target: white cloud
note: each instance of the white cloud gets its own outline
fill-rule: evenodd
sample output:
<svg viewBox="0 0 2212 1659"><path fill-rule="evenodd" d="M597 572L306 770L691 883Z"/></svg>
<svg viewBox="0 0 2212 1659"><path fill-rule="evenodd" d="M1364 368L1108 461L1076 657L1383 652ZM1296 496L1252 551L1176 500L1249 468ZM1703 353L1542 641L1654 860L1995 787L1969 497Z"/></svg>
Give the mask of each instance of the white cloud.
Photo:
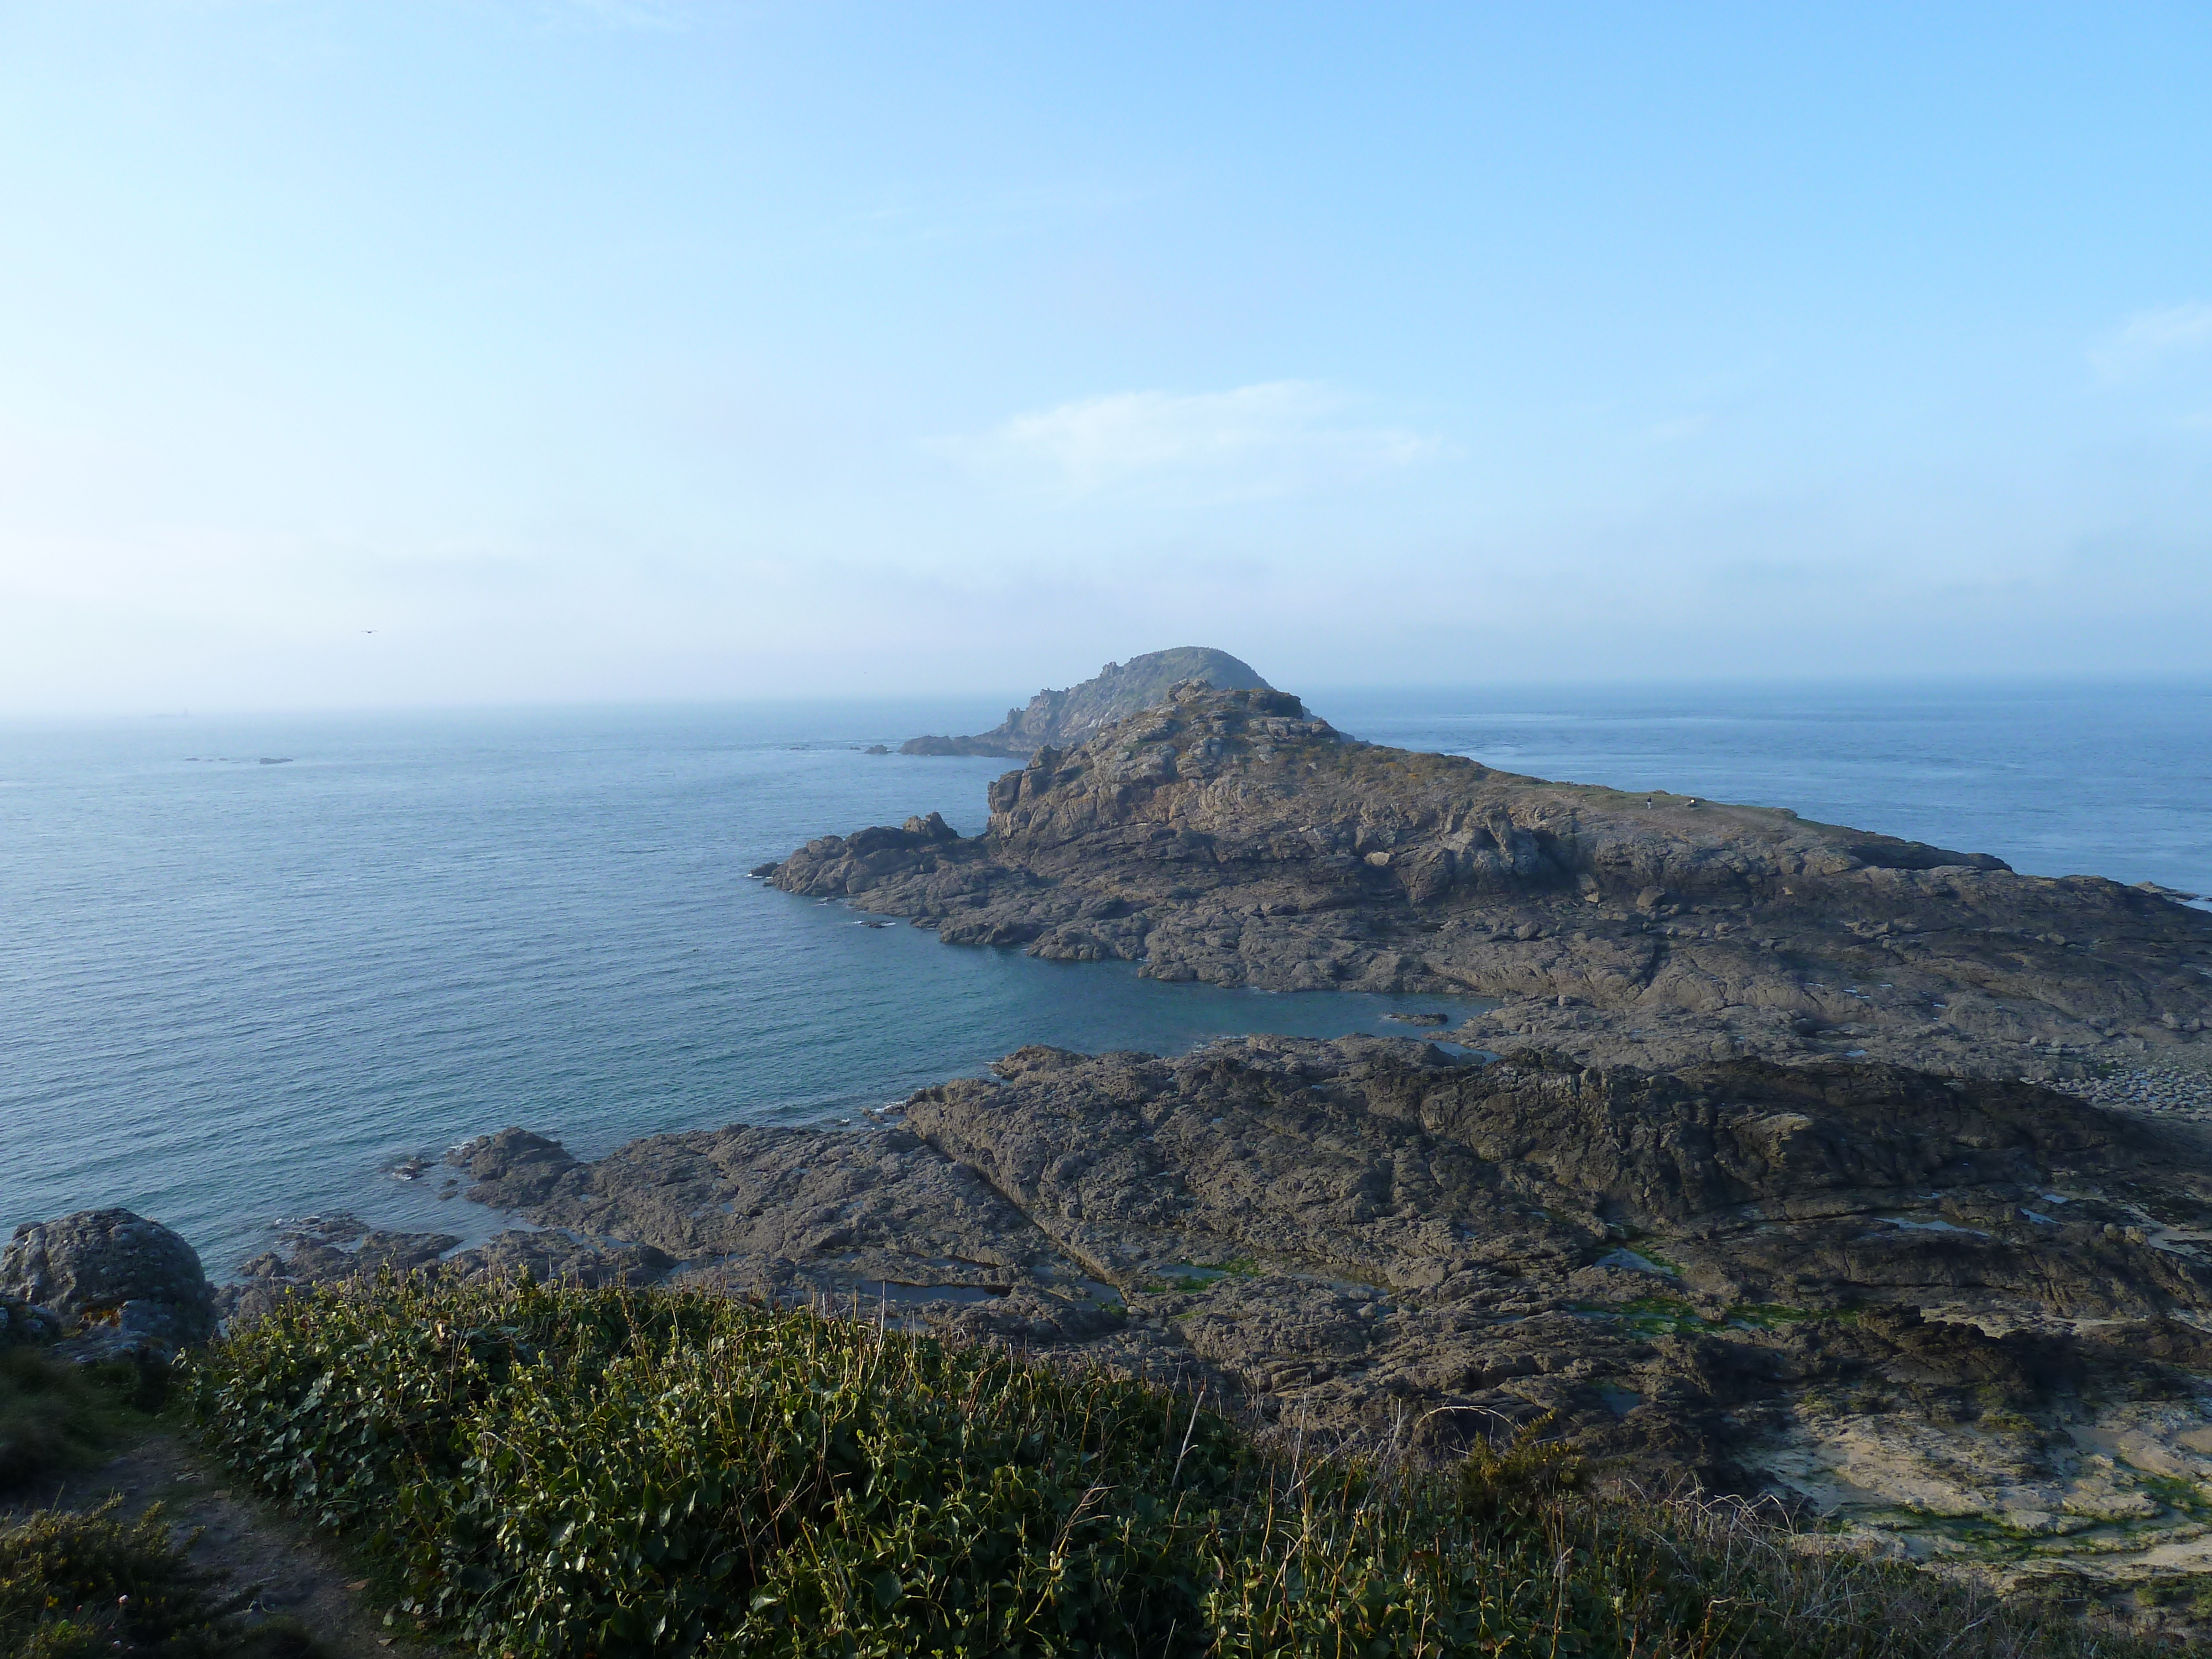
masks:
<svg viewBox="0 0 2212 1659"><path fill-rule="evenodd" d="M2137 313L2088 350L2088 359L2101 378L2110 382L2130 378L2148 371L2166 357L2212 346L2212 304L2195 301Z"/></svg>
<svg viewBox="0 0 2212 1659"><path fill-rule="evenodd" d="M1211 393L1126 392L1091 398L1014 416L986 434L932 441L924 447L1000 485L1066 501L1110 496L1181 505L1262 499L1366 480L1445 454L1443 441L1401 428L1357 424L1345 418L1356 400L1318 383L1285 380Z"/></svg>

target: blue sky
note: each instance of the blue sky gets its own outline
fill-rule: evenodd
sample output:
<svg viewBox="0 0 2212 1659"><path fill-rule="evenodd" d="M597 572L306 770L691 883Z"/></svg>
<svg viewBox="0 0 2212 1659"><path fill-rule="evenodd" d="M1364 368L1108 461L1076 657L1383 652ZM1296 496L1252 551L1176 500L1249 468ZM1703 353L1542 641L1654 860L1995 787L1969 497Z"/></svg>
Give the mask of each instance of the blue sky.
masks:
<svg viewBox="0 0 2212 1659"><path fill-rule="evenodd" d="M2195 7L901 6L476 3L0 4L0 710L17 714L1026 690L1164 644L1220 644L1289 686L1726 677L2194 674L2212 659L2212 16Z"/></svg>

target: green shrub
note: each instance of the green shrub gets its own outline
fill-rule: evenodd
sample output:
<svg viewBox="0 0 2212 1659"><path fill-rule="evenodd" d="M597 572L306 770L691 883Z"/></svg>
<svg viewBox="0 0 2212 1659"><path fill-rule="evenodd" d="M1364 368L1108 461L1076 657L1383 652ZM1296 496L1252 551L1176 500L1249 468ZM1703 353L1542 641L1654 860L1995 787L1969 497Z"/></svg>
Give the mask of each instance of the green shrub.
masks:
<svg viewBox="0 0 2212 1659"><path fill-rule="evenodd" d="M254 1656L260 1659L309 1659L318 1650L291 1626L246 1626L238 1616L243 1598L223 1595L219 1575L195 1567L173 1543L158 1504L127 1525L115 1518L116 1499L90 1513L42 1510L0 1528L0 1650L23 1659L85 1659L121 1652L155 1659L196 1659Z"/></svg>
<svg viewBox="0 0 2212 1659"><path fill-rule="evenodd" d="M1911 1569L1813 1554L1735 1510L1594 1500L1562 1450L1525 1443L1435 1475L1378 1462L1282 1458L1189 1399L1097 1372L1073 1376L972 1347L700 1294L392 1281L295 1298L200 1358L193 1396L208 1437L246 1480L365 1542L405 1583L407 1606L432 1629L514 1659L658 1655L2070 1655L2080 1626L2017 1619Z"/></svg>

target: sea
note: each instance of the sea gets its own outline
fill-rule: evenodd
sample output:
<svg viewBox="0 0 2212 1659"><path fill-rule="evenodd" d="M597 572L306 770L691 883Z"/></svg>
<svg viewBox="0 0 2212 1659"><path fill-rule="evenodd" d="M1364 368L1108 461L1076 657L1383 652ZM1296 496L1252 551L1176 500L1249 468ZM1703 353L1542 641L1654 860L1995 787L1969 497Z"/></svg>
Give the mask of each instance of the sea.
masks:
<svg viewBox="0 0 2212 1659"><path fill-rule="evenodd" d="M1257 992L1146 981L1130 965L1047 963L1006 949L949 947L912 927L868 927L853 909L775 892L745 872L816 836L938 811L964 834L984 827L986 786L1006 762L868 753L920 732L986 728L1012 697L966 702L793 703L0 724L0 1230L81 1208L122 1205L183 1232L221 1280L300 1217L350 1212L375 1225L450 1232L473 1243L506 1223L403 1167L508 1124L543 1131L589 1158L641 1134L752 1123L836 1124L1030 1042L1171 1053L1240 1033L1406 1032L1389 1013L1470 1012L1446 998ZM1312 695L1309 704L1351 735L1555 779L1686 792L1999 855L2028 873L2090 873L2212 894L2212 682L2184 684L1498 688Z"/></svg>

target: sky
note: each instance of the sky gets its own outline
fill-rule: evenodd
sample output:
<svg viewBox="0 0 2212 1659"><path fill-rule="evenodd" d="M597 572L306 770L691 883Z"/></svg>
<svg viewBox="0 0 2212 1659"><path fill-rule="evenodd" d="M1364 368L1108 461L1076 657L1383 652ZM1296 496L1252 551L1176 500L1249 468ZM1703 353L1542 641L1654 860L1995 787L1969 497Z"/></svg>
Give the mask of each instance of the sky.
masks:
<svg viewBox="0 0 2212 1659"><path fill-rule="evenodd" d="M2212 9L2190 5L683 4L672 0L0 2L0 715L1031 691L1165 645L1218 645L1292 688L1730 678L2195 676L2212 665Z"/></svg>

